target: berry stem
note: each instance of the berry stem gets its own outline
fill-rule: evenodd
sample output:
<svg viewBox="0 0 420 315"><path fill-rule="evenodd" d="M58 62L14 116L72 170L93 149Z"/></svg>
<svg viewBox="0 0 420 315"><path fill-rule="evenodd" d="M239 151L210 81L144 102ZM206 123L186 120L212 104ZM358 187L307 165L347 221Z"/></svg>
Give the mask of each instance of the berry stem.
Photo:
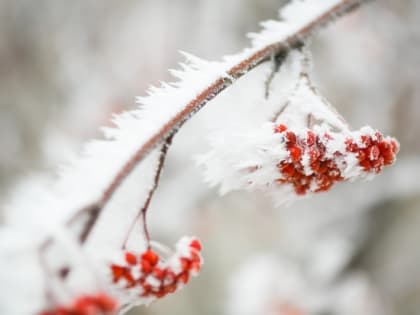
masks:
<svg viewBox="0 0 420 315"><path fill-rule="evenodd" d="M142 218L143 224L143 231L148 245L148 249L150 249L150 235L148 230L146 217L149 206L154 193L158 186L160 178L162 172L166 157L169 147L171 144L174 134L171 134L165 141L161 148L160 153L159 160L154 179L153 185L149 191L146 199L143 205L140 210L136 216L133 220L131 225L127 233L122 245L122 249L125 249L128 240L137 222Z"/></svg>

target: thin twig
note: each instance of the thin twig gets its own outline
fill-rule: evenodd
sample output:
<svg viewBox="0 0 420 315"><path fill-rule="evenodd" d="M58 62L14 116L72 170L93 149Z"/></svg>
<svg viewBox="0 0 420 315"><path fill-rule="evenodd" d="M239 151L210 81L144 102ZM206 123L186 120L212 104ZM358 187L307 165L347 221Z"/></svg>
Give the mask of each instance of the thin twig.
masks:
<svg viewBox="0 0 420 315"><path fill-rule="evenodd" d="M133 229L141 217L143 221L143 229L147 243L150 248L150 236L147 225L146 216L152 197L158 186L160 178L163 168L168 150L171 144L172 140L174 134L171 134L165 141L161 148L158 165L156 171L154 179L153 185L149 191L146 199L142 207L134 219L129 229L122 245L122 248L125 250L126 244Z"/></svg>
<svg viewBox="0 0 420 315"><path fill-rule="evenodd" d="M176 133L179 128L207 103L215 97L222 91L234 83L238 79L263 62L269 60L271 55L278 56L284 54L291 50L299 47L302 41L306 39L321 27L329 23L338 17L350 12L359 7L362 3L368 1L352 0L343 0L320 16L310 22L284 40L267 46L259 50L247 58L238 63L226 72L230 78L221 77L213 82L194 99L190 102L176 115L168 121L152 136L147 140L127 162L110 183L100 199L92 204L89 208L85 208L85 210L93 213L80 233L79 239L81 243L85 242L102 210L121 184L132 171L138 163L142 161L150 152L171 135Z"/></svg>
<svg viewBox="0 0 420 315"><path fill-rule="evenodd" d="M278 52L276 56L273 51L273 53L270 57L270 61L272 62L272 70L264 83L265 87L265 98L268 99L269 97L271 84L273 79L274 79L275 75L279 71L280 67L284 61L287 57L289 52L291 51L284 51ZM294 48L295 49L302 49L305 43L303 41L301 42L296 44Z"/></svg>
<svg viewBox="0 0 420 315"><path fill-rule="evenodd" d="M265 99L268 99L270 94L270 89L273 78L274 80L275 75L279 70L281 65L286 58L287 56L287 52L283 53L285 54L280 54L277 56L272 55L271 60L273 66L272 70L264 83L265 87Z"/></svg>
<svg viewBox="0 0 420 315"><path fill-rule="evenodd" d="M280 108L281 109L277 111L270 120L271 122L275 123L280 116L286 109L290 104L290 101L288 101Z"/></svg>

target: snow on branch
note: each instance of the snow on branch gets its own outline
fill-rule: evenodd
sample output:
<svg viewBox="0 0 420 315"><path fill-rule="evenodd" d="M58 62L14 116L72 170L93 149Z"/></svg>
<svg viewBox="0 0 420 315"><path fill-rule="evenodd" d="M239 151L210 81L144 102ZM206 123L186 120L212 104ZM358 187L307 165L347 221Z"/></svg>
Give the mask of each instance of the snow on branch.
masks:
<svg viewBox="0 0 420 315"><path fill-rule="evenodd" d="M180 80L173 83L162 83L161 87L151 87L148 96L138 98L139 106L138 110L131 111L117 117L113 120L117 128L104 129L105 134L111 142L101 142L88 146L92 150L88 155L95 161L95 151L110 160L102 163L116 165L100 177L108 179L99 181L105 186L97 186L95 192L96 198L86 201L82 206L89 204L99 209L103 208L123 181L141 160L160 143L174 133L193 115L212 99L238 79L262 62L301 46L303 41L321 27L342 15L351 11L359 6L364 1L348 0L313 0L309 1L293 1L280 11L280 21L269 21L262 23L263 29L260 33L251 35L252 41L251 47L236 55L225 57L223 62L210 62L202 60L187 53L183 53L189 64L181 64L182 70L171 70L172 74ZM121 148L121 156L117 157L120 163L115 163L115 151L117 146ZM65 180L67 175L62 176Z"/></svg>

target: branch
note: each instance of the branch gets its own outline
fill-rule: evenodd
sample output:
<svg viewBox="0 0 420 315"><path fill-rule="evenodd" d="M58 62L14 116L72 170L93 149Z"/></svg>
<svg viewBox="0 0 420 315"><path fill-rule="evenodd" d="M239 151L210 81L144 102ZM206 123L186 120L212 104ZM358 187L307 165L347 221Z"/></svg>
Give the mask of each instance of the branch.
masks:
<svg viewBox="0 0 420 315"><path fill-rule="evenodd" d="M176 133L179 128L204 106L221 92L233 84L238 79L260 64L273 58L286 55L292 50L301 46L302 42L312 35L319 29L339 17L356 9L363 3L368 1L352 0L344 0L326 1L319 2L324 11L318 12L307 20L297 22L301 23L294 31L286 35L284 33L278 41L273 40L265 45L260 47L254 47L245 51L236 57L236 61L233 65L228 62L222 64L228 66L225 75L221 75L208 84L192 100L188 102L173 116L160 125L156 132L150 135L118 172L105 189L100 199L90 205L90 206L80 210L69 219L68 223L72 222L81 212L90 213L89 218L86 222L79 236L80 243L84 243L88 237L91 230L103 209L122 183L137 165L155 148L164 141ZM302 3L292 2L290 6L297 5L307 5L311 1L303 1ZM261 38L268 34L261 32ZM275 27L272 27L271 32L276 31ZM264 37L262 42L267 41ZM270 38L275 35L270 34Z"/></svg>
<svg viewBox="0 0 420 315"><path fill-rule="evenodd" d="M142 217L143 223L143 230L149 247L150 240L150 236L147 225L146 216L151 200L158 186L161 174L169 147L171 144L173 135L172 133L165 141L161 149L157 169L155 175L153 184L142 207L137 215L133 221L132 224L127 233L127 235L123 243L122 248L125 249L128 239L137 221Z"/></svg>

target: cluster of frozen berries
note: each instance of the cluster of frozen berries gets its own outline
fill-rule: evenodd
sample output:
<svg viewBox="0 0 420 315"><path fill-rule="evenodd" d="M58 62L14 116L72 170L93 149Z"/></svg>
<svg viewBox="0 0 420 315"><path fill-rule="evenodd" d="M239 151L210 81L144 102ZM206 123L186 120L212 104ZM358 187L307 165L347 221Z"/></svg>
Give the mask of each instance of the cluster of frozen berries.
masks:
<svg viewBox="0 0 420 315"><path fill-rule="evenodd" d="M126 289L134 290L137 297L154 298L160 298L170 293L174 292L188 282L190 277L197 275L200 270L202 263L202 259L200 254L201 248L201 244L197 239L184 237L176 245L176 250L174 254L166 260L161 259L157 253L150 249L145 252L138 254L131 252L125 252L124 262L121 264L115 264L111 265L112 280L114 284L120 284Z"/></svg>
<svg viewBox="0 0 420 315"><path fill-rule="evenodd" d="M357 143L352 139L347 139L346 144L346 151L356 154L360 165L364 171L378 173L382 170L383 166L391 165L395 160L396 155L399 150L399 145L397 141L391 138L385 139L381 133L375 132L374 136L361 135L359 140Z"/></svg>
<svg viewBox="0 0 420 315"><path fill-rule="evenodd" d="M363 133L361 131L347 134L344 138L342 134L324 132L319 134L307 129L304 134L299 134L288 129L286 125L281 124L275 127L275 132L282 135L288 155L287 158L278 163L277 167L282 176L276 181L281 184L292 184L297 195L303 195L309 192L319 192L329 190L335 183L355 177L368 173L379 173L382 167L393 163L399 148L398 142L394 139L389 137L384 138L382 134L377 131ZM358 168L352 170L354 166Z"/></svg>
<svg viewBox="0 0 420 315"><path fill-rule="evenodd" d="M44 311L37 314L39 315L110 315L115 314L117 308L117 304L115 300L107 294L103 293L99 293L94 295L84 295L76 299L72 304L64 306L60 305L48 311Z"/></svg>

